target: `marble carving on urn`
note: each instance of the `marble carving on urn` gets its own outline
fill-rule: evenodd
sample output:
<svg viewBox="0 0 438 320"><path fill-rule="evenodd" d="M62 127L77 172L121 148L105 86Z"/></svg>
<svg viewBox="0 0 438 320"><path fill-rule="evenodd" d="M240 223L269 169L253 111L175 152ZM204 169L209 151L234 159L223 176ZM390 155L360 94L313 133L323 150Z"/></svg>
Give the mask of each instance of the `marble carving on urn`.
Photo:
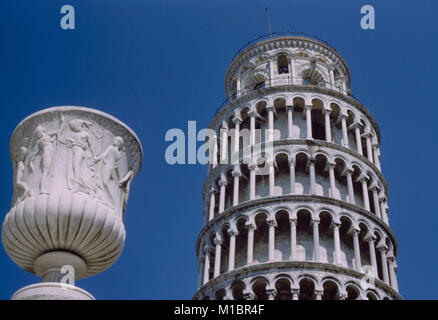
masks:
<svg viewBox="0 0 438 320"><path fill-rule="evenodd" d="M28 271L42 277L43 283L25 287L14 294L13 299L94 299L91 295L82 289L72 286L67 290L61 280L65 273L62 269L65 265L74 267L75 280L96 274L108 268L118 259L124 245L125 233L123 218L129 194L131 182L140 169L142 158L141 144L131 129L113 117L97 110L87 108L66 106L46 109L29 116L18 125L11 138L10 151L14 169L14 192L11 208L4 220L2 228L2 242L7 253L16 264Z"/></svg>

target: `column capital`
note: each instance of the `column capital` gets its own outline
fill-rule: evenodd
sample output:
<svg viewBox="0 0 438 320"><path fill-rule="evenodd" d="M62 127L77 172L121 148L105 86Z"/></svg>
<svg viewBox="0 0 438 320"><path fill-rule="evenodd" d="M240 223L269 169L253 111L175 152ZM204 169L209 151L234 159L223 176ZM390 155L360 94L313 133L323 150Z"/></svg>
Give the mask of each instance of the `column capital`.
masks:
<svg viewBox="0 0 438 320"><path fill-rule="evenodd" d="M319 225L320 219L318 218L316 219L312 219L313 226L314 225L316 225L314 224Z"/></svg>
<svg viewBox="0 0 438 320"><path fill-rule="evenodd" d="M348 118L348 114L341 111L341 112L338 117L342 120L342 119L346 120Z"/></svg>
<svg viewBox="0 0 438 320"><path fill-rule="evenodd" d="M323 290L315 290L315 296L317 296L322 297L323 293Z"/></svg>
<svg viewBox="0 0 438 320"><path fill-rule="evenodd" d="M272 300L276 297L277 293L276 289L274 288L266 288L266 292L268 296L269 297L267 298L272 297Z"/></svg>
<svg viewBox="0 0 438 320"><path fill-rule="evenodd" d="M223 175L221 175L220 179L218 181L218 185L222 187L222 186L226 186L227 184L227 180L225 176Z"/></svg>
<svg viewBox="0 0 438 320"><path fill-rule="evenodd" d="M324 108L323 107L322 112L325 116L327 113L329 116L332 110L329 108Z"/></svg>
<svg viewBox="0 0 438 320"><path fill-rule="evenodd" d="M351 129L349 130L359 128L363 125L359 122L356 121L352 123L348 126L348 129Z"/></svg>
<svg viewBox="0 0 438 320"><path fill-rule="evenodd" d="M270 226L277 227L277 223L275 219L267 219L266 221L269 227Z"/></svg>
<svg viewBox="0 0 438 320"><path fill-rule="evenodd" d="M287 111L292 111L293 113L294 105L287 105L286 108Z"/></svg>
<svg viewBox="0 0 438 320"><path fill-rule="evenodd" d="M222 238L216 237L215 238L213 241L215 245L221 245L223 244L223 240L221 239Z"/></svg>
<svg viewBox="0 0 438 320"><path fill-rule="evenodd" d="M361 137L366 138L371 138L372 136L372 135L371 131L368 130L362 134L361 133Z"/></svg>
<svg viewBox="0 0 438 320"><path fill-rule="evenodd" d="M377 184L378 183L373 182L369 187L368 190L369 188L369 190L374 192L375 191L377 192L379 188Z"/></svg>
<svg viewBox="0 0 438 320"><path fill-rule="evenodd" d="M258 167L256 163L252 161L247 165L249 170L251 171L256 169Z"/></svg>
<svg viewBox="0 0 438 320"><path fill-rule="evenodd" d="M348 294L345 292L341 292L339 295L339 299L342 300L346 300L348 298Z"/></svg>
<svg viewBox="0 0 438 320"><path fill-rule="evenodd" d="M388 248L385 243L380 242L377 246L376 249L379 251L384 251L386 253L388 249Z"/></svg>
<svg viewBox="0 0 438 320"><path fill-rule="evenodd" d="M216 187L215 186L211 186L208 191L210 195L212 193L217 193L218 191Z"/></svg>
<svg viewBox="0 0 438 320"><path fill-rule="evenodd" d="M362 173L357 179L356 181L359 182L361 182L369 180L369 176L365 174Z"/></svg>
<svg viewBox="0 0 438 320"><path fill-rule="evenodd" d="M241 177L242 175L242 171L241 173L240 167L241 166L238 165L234 166L234 168L232 172L232 176L235 177Z"/></svg>
<svg viewBox="0 0 438 320"><path fill-rule="evenodd" d="M331 168L335 169L334 168L336 167L336 163L334 162L330 162L329 160L326 164L326 166L325 170L327 170Z"/></svg>
<svg viewBox="0 0 438 320"><path fill-rule="evenodd" d="M256 230L257 228L255 224L251 222L246 222L245 225L248 230Z"/></svg>
<svg viewBox="0 0 438 320"><path fill-rule="evenodd" d="M238 235L238 231L237 230L233 228L229 228L227 231L227 232L230 237L232 236L236 237Z"/></svg>
<svg viewBox="0 0 438 320"><path fill-rule="evenodd" d="M244 300L254 300L255 298L255 296L253 292L249 290L244 290L243 292L243 296Z"/></svg>
<svg viewBox="0 0 438 320"><path fill-rule="evenodd" d="M222 126L221 124L220 130L228 130L228 123L226 121L222 121Z"/></svg>
<svg viewBox="0 0 438 320"><path fill-rule="evenodd" d="M289 220L292 225L292 223L295 224L297 223L297 218L290 218Z"/></svg>
<svg viewBox="0 0 438 320"><path fill-rule="evenodd" d="M351 175L354 171L355 170L351 167L346 167L342 170L341 175L341 176L345 176L349 174Z"/></svg>
<svg viewBox="0 0 438 320"><path fill-rule="evenodd" d="M241 113L237 114L234 116L232 120L234 124L241 124L243 121L240 114Z"/></svg>
<svg viewBox="0 0 438 320"><path fill-rule="evenodd" d="M365 236L364 239L365 241L370 242L374 242L376 240L376 236L371 234L369 234Z"/></svg>
<svg viewBox="0 0 438 320"><path fill-rule="evenodd" d="M256 110L253 108L251 108L248 112L248 116L253 117L260 117Z"/></svg>
<svg viewBox="0 0 438 320"><path fill-rule="evenodd" d="M203 253L206 254L210 254L214 249L213 247L209 245L205 245L203 248Z"/></svg>
<svg viewBox="0 0 438 320"><path fill-rule="evenodd" d="M311 110L313 107L313 105L305 105L304 108L306 110Z"/></svg>
<svg viewBox="0 0 438 320"><path fill-rule="evenodd" d="M347 234L350 234L352 236L358 236L360 232L360 228L356 227L354 227L350 228L347 232Z"/></svg>
<svg viewBox="0 0 438 320"><path fill-rule="evenodd" d="M296 161L295 158L292 158L288 160L289 166L295 166L296 165Z"/></svg>
<svg viewBox="0 0 438 320"><path fill-rule="evenodd" d="M270 103L266 106L266 110L269 112L270 111L275 112L275 109L273 104L271 103Z"/></svg>

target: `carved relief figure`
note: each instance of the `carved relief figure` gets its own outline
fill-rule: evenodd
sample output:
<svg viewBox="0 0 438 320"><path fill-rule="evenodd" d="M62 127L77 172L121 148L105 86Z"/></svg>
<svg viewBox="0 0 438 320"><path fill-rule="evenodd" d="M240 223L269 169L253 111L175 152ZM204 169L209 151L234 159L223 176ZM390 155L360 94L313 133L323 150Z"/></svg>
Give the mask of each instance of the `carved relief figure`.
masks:
<svg viewBox="0 0 438 320"><path fill-rule="evenodd" d="M125 212L126 206L128 200L130 188L130 184L133 178L133 173L131 169L119 182L119 186L121 189L121 208L123 213Z"/></svg>
<svg viewBox="0 0 438 320"><path fill-rule="evenodd" d="M67 161L67 185L70 190L82 192L92 195L95 194L97 187L94 181L94 177L95 175L93 165L93 159L95 156L91 143L90 134L84 129L91 127L93 124L85 120L76 119L69 121L69 126L73 134L61 142L70 150Z"/></svg>
<svg viewBox="0 0 438 320"><path fill-rule="evenodd" d="M54 142L58 143L59 136L63 121L63 117L61 115L61 121L59 130L55 132L48 132L45 128L40 125L35 129L34 135L33 139L36 139L34 143L35 145L33 148L32 153L28 161L30 170L31 173L36 171L35 170L33 162L36 157L40 155L39 162L39 168L41 172L40 179L39 188L40 194L45 194L49 193L49 182L50 184L49 176L53 168L54 159L57 148L58 147L54 148L53 143Z"/></svg>
<svg viewBox="0 0 438 320"><path fill-rule="evenodd" d="M124 142L123 137L117 136L113 139L113 143L111 146L107 147L105 151L95 158L95 162L101 162L101 181L108 200L112 202L117 209L122 209L126 204L129 191L129 186L133 175L131 171L124 177L120 178L119 166L122 155L121 154ZM119 188L122 188L122 194L120 200L118 195L120 191Z"/></svg>
<svg viewBox="0 0 438 320"><path fill-rule="evenodd" d="M16 181L15 186L22 191L21 195L17 197L17 201L19 201L23 200L29 195L31 190L27 184L23 179L24 171L26 167L25 165L25 161L27 154L28 149L27 148L28 138L24 138L23 143L24 145L20 147L16 155L17 166L16 173Z"/></svg>

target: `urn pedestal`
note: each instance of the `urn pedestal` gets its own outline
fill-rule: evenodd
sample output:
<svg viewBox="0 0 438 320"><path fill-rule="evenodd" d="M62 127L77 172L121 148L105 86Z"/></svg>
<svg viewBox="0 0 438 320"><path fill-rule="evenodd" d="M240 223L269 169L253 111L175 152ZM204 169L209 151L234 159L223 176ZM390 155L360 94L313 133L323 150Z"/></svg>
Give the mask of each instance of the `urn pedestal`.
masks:
<svg viewBox="0 0 438 320"><path fill-rule="evenodd" d="M44 282L19 289L11 299L94 299L92 295L74 286L74 281L97 274L110 267L118 258L123 248L125 237L123 219L132 180L141 168L142 152L140 141L131 129L113 117L97 110L82 107L64 106L46 109L29 116L18 125L11 138L10 151L14 169L14 191L11 208L4 220L2 228L2 243L7 253L14 262L24 269L41 277Z"/></svg>

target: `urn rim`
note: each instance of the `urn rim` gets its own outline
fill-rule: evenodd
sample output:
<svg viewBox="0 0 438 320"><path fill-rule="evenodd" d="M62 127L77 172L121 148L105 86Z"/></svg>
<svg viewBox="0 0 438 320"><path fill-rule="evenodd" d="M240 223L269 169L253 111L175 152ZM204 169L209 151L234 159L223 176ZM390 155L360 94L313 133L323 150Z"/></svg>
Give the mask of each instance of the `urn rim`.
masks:
<svg viewBox="0 0 438 320"><path fill-rule="evenodd" d="M126 124L120 120L113 116L103 111L96 109L88 107L79 106L71 105L62 105L60 106L54 106L42 109L31 114L21 120L15 128L11 136L10 143L10 154L12 157L12 142L19 128L23 126L23 124L31 119L50 112L75 111L79 111L92 113L108 119L120 126L128 132L134 139L138 145L140 153L138 163L134 169L134 176L136 176L140 170L142 165L143 157L143 150L141 142L136 133Z"/></svg>

